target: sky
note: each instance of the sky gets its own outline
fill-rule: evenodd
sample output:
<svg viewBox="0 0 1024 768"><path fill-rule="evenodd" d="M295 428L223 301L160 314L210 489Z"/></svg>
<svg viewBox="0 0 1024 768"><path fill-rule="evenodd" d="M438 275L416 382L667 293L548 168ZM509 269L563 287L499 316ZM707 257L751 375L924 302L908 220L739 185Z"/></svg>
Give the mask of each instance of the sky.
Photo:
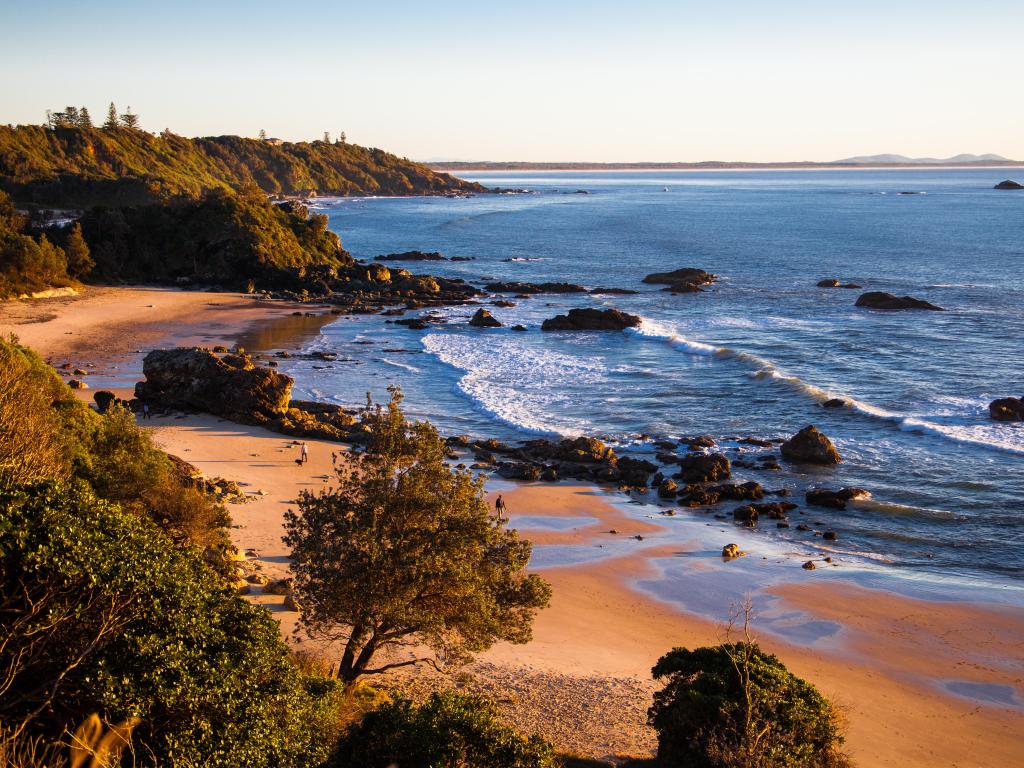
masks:
<svg viewBox="0 0 1024 768"><path fill-rule="evenodd" d="M1024 0L641 0L389 1L178 0L171 2L88 0L0 0L0 123L38 123L67 104L85 105L100 119L111 101L140 115L143 128L186 135L267 134L289 140L308 140L344 131L351 142L383 148L414 159L566 161L827 161L855 155L883 153L945 157L964 152L993 153L1024 160Z"/></svg>

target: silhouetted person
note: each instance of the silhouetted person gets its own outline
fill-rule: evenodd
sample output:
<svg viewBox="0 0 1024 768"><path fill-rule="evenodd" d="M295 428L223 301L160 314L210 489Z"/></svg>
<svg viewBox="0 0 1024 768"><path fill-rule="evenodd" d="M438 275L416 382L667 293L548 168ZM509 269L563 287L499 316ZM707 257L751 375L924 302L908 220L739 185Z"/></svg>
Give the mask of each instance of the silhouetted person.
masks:
<svg viewBox="0 0 1024 768"><path fill-rule="evenodd" d="M308 449L306 443L302 442L300 450L300 460L302 464L308 462Z"/></svg>

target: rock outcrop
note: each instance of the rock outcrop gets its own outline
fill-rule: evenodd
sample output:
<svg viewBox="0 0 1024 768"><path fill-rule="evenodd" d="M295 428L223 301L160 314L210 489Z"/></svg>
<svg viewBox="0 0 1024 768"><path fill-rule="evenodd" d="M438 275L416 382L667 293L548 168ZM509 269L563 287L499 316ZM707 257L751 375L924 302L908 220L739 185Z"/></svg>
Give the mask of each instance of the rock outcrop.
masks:
<svg viewBox="0 0 1024 768"><path fill-rule="evenodd" d="M730 460L724 454L716 453L708 454L693 454L682 457L679 462L681 467L680 478L687 483L696 483L715 482L728 479L731 474Z"/></svg>
<svg viewBox="0 0 1024 768"><path fill-rule="evenodd" d="M998 399L990 403L989 410L991 418L998 421L1012 422L1017 421L1024 421L1024 397L1020 398L1009 397Z"/></svg>
<svg viewBox="0 0 1024 768"><path fill-rule="evenodd" d="M944 311L943 308L924 300L909 296L899 297L886 292L873 291L865 293L858 297L855 306L864 308L884 310L919 310Z"/></svg>
<svg viewBox="0 0 1024 768"><path fill-rule="evenodd" d="M820 288L833 288L856 289L863 287L854 283L841 283L841 281L837 279L822 279L815 285Z"/></svg>
<svg viewBox="0 0 1024 768"><path fill-rule="evenodd" d="M846 487L838 490L820 489L811 489L806 492L805 499L808 505L837 509L845 509L848 501L869 497L870 493L863 489L852 487Z"/></svg>
<svg viewBox="0 0 1024 768"><path fill-rule="evenodd" d="M221 358L206 350L197 348L178 348L166 350L155 350L147 354L143 362L143 370L146 380L136 385L135 394L140 401L165 407L194 411L202 411L244 423L264 423L287 414L293 379L268 368L257 368L246 354L227 355Z"/></svg>
<svg viewBox="0 0 1024 768"><path fill-rule="evenodd" d="M575 284L558 282L533 283L523 282L495 282L485 285L486 290L495 293L537 294L548 293L557 294L584 293L588 290L583 286Z"/></svg>
<svg viewBox="0 0 1024 768"><path fill-rule="evenodd" d="M444 261L448 259L438 252L424 252L415 250L406 252L383 255L379 255L375 257L375 261L381 262L394 261Z"/></svg>
<svg viewBox="0 0 1024 768"><path fill-rule="evenodd" d="M501 327L502 325L487 309L479 308L469 322L469 326L482 328Z"/></svg>
<svg viewBox="0 0 1024 768"><path fill-rule="evenodd" d="M1024 189L1024 185L1012 180L1005 180L995 185L993 189L1004 190L1020 190Z"/></svg>
<svg viewBox="0 0 1024 768"><path fill-rule="evenodd" d="M840 463L841 459L840 455L829 439L812 425L809 425L781 445L781 453L784 458L793 462L813 464L828 465Z"/></svg>
<svg viewBox="0 0 1024 768"><path fill-rule="evenodd" d="M570 310L567 315L561 315L544 320L541 331L621 331L631 327L639 327L642 318L613 309L582 308Z"/></svg>
<svg viewBox="0 0 1024 768"><path fill-rule="evenodd" d="M704 286L713 283L718 276L697 268L681 268L670 272L650 274L643 278L643 283L654 284L662 284L668 286L662 290L676 293L700 292Z"/></svg>

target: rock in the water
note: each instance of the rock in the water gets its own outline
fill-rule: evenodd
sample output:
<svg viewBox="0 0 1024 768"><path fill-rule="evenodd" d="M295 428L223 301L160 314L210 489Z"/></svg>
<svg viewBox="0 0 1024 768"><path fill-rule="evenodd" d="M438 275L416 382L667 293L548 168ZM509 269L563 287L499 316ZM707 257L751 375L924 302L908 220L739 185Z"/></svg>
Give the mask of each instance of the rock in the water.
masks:
<svg viewBox="0 0 1024 768"><path fill-rule="evenodd" d="M678 486L672 479L666 478L658 485L658 496L661 498L674 498L678 493Z"/></svg>
<svg viewBox="0 0 1024 768"><path fill-rule="evenodd" d="M858 297L855 306L864 308L884 310L919 310L944 311L942 308L927 301L909 296L899 297L886 292L872 291L865 293Z"/></svg>
<svg viewBox="0 0 1024 768"><path fill-rule="evenodd" d="M142 401L177 409L202 411L240 422L263 423L284 415L288 410L293 379L268 368L255 368L247 355L229 355L222 359L210 352L199 348L178 348L167 350L153 350L143 360L143 370L146 380L136 384L135 395Z"/></svg>
<svg viewBox="0 0 1024 768"><path fill-rule="evenodd" d="M520 324L515 324L517 325L512 326L511 330L519 332L523 332L527 330L528 329L524 326Z"/></svg>
<svg viewBox="0 0 1024 768"><path fill-rule="evenodd" d="M817 287L822 288L837 288L841 285L841 281L837 279L824 279L817 282Z"/></svg>
<svg viewBox="0 0 1024 768"><path fill-rule="evenodd" d="M995 185L993 189L1006 190L1019 190L1024 189L1024 185L1012 180L1005 180Z"/></svg>
<svg viewBox="0 0 1024 768"><path fill-rule="evenodd" d="M1020 398L1007 397L998 399L989 404L989 410L991 418L998 421L1024 421L1024 397Z"/></svg>
<svg viewBox="0 0 1024 768"><path fill-rule="evenodd" d="M808 505L839 509L845 509L847 502L857 499L870 497L870 493L863 489L852 487L846 487L838 490L820 489L809 489L804 496Z"/></svg>
<svg viewBox="0 0 1024 768"><path fill-rule="evenodd" d="M549 282L542 283L510 282L496 282L485 285L487 291L494 293L532 294L549 293L561 294L568 293L584 293L588 290L583 286L569 283Z"/></svg>
<svg viewBox="0 0 1024 768"><path fill-rule="evenodd" d="M487 309L479 308L469 322L469 325L475 327L501 327L502 324L495 318L491 314Z"/></svg>
<svg viewBox="0 0 1024 768"><path fill-rule="evenodd" d="M731 474L731 467L729 459L723 454L713 453L711 454L694 454L685 456L680 459L681 477L686 483L697 483L710 482L728 479Z"/></svg>
<svg viewBox="0 0 1024 768"><path fill-rule="evenodd" d="M839 537L835 531L825 531L823 534L823 539L829 541L837 541Z"/></svg>
<svg viewBox="0 0 1024 768"><path fill-rule="evenodd" d="M808 425L787 441L781 445L782 456L790 461L803 463L828 465L840 463L841 459L840 455L829 439L812 425Z"/></svg>
<svg viewBox="0 0 1024 768"><path fill-rule="evenodd" d="M713 283L718 276L696 268L681 268L671 272L650 274L643 278L643 283L654 284L662 284L669 286L662 290L677 293L700 292L703 286Z"/></svg>
<svg viewBox="0 0 1024 768"><path fill-rule="evenodd" d="M842 408L848 406L849 404L847 400L840 398L831 398L822 403L822 407L827 408Z"/></svg>
<svg viewBox="0 0 1024 768"><path fill-rule="evenodd" d="M89 389L88 384L80 380L74 379L70 379L67 383L70 388L75 389Z"/></svg>
<svg viewBox="0 0 1024 768"><path fill-rule="evenodd" d="M567 315L560 315L543 321L541 331L621 331L631 327L638 327L642 321L639 317L611 309L582 308L570 310Z"/></svg>
<svg viewBox="0 0 1024 768"><path fill-rule="evenodd" d="M737 544L733 543L729 543L724 546L722 552L722 557L728 559L734 559L742 556L747 553L742 552Z"/></svg>
<svg viewBox="0 0 1024 768"><path fill-rule="evenodd" d="M753 505L745 505L735 509L733 515L734 519L749 523L756 523L759 518L759 510Z"/></svg>
<svg viewBox="0 0 1024 768"><path fill-rule="evenodd" d="M802 566L803 569L808 570L815 570L817 565L812 561L806 561Z"/></svg>
<svg viewBox="0 0 1024 768"><path fill-rule="evenodd" d="M415 250L406 252L375 256L375 261L381 262L390 261L443 261L447 259L439 252L424 252Z"/></svg>

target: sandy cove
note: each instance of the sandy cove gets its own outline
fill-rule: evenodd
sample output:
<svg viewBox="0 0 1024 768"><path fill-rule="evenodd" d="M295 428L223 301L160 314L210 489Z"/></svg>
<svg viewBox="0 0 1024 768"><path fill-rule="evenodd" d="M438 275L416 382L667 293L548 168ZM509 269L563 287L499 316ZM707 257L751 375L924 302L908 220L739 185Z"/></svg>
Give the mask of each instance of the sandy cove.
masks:
<svg viewBox="0 0 1024 768"><path fill-rule="evenodd" d="M772 614L796 613L804 621L837 623L842 630L823 641L794 642L753 627L763 645L779 655L791 670L815 683L842 706L848 717L848 748L859 766L1008 766L1024 762L1024 611L1001 606L914 599L795 569L791 580L762 588L773 599ZM657 576L666 557L698 572L722 561L690 540L646 542L662 526L627 513L602 490L581 484L519 485L502 492L514 516L584 518L578 525L554 530L534 521L522 531L539 546L616 547L593 562L539 570L554 586L552 605L537 617L533 642L525 646L500 645L483 655L458 682L497 698L514 724L545 734L564 749L601 757L649 750L654 740L643 719L653 689L649 668L668 648L721 642L721 625L654 598L637 584ZM232 343L246 334L264 334L277 346L310 332L308 327L277 332L268 317L287 325L293 307L261 303L236 295L138 289L91 289L84 297L12 303L0 306L0 333L14 333L46 358L93 363L99 371L139 349L183 343ZM148 420L160 445L211 475L237 480L254 500L229 507L236 525L232 533L237 546L257 552L253 565L273 577L287 572L287 553L281 540L282 516L302 489L317 491L328 483L336 444L309 440L310 462L299 468L291 438L207 416L180 415ZM287 635L297 615L283 610L280 597L257 594L250 598L274 611ZM978 686L970 695L954 695L941 683L968 680ZM732 603L760 584L755 581L736 589ZM432 684L429 674L410 680L409 687ZM999 704L999 691L1014 690L1015 699Z"/></svg>

